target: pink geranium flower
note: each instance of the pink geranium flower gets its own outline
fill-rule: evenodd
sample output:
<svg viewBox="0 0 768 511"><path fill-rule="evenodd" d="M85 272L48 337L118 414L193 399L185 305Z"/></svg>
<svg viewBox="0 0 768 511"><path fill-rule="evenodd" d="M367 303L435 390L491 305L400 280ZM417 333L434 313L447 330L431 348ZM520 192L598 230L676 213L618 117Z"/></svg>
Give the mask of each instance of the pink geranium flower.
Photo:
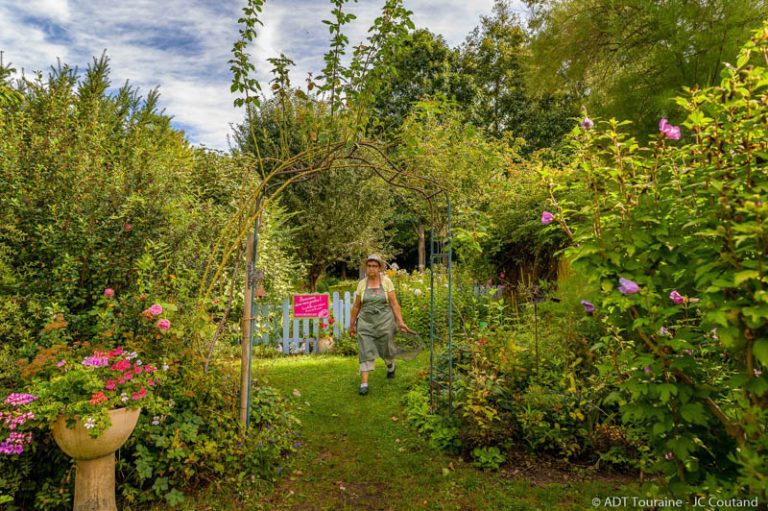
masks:
<svg viewBox="0 0 768 511"><path fill-rule="evenodd" d="M550 212L546 211L543 211L541 217L541 223L545 225L547 225L551 223L554 219L554 215Z"/></svg>
<svg viewBox="0 0 768 511"><path fill-rule="evenodd" d="M153 304L148 310L153 316L157 316L161 314L163 310L162 306L158 304Z"/></svg>
<svg viewBox="0 0 768 511"><path fill-rule="evenodd" d="M113 289L111 288L105 288L103 293L104 297L108 298L112 298L113 297L115 293Z"/></svg>
<svg viewBox="0 0 768 511"><path fill-rule="evenodd" d="M165 331L169 330L171 325L170 321L166 319L162 319L157 322L157 326L160 330Z"/></svg>

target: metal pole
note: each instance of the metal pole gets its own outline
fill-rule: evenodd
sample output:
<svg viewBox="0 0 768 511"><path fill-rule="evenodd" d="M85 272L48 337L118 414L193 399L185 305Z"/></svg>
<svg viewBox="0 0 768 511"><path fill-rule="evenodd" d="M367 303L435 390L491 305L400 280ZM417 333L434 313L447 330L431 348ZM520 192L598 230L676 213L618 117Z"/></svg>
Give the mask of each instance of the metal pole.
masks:
<svg viewBox="0 0 768 511"><path fill-rule="evenodd" d="M448 348L449 370L449 387L448 391L449 405L449 414L452 414L452 386L453 382L452 359L452 254L451 231L451 205L450 196L447 196L447 224L448 266Z"/></svg>
<svg viewBox="0 0 768 511"><path fill-rule="evenodd" d="M430 412L434 413L435 409L434 390L434 328L435 324L434 309L434 243L433 239L434 229L434 223L433 227L430 231L430 253L429 260L430 282L430 377L429 381L430 389Z"/></svg>

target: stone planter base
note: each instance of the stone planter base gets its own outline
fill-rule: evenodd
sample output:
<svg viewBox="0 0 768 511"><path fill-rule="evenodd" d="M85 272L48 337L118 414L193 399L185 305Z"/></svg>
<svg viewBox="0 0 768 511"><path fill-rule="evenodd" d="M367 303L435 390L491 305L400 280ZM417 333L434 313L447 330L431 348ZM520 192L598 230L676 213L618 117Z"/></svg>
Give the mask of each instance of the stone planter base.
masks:
<svg viewBox="0 0 768 511"><path fill-rule="evenodd" d="M136 425L141 409L117 409L108 411L112 424L102 435L96 438L91 437L80 421L76 422L74 428L67 428L65 417L59 417L53 427L53 435L56 442L65 453L76 460L76 471L74 504L73 511L117 511L115 495L115 452L126 442Z"/></svg>
<svg viewBox="0 0 768 511"><path fill-rule="evenodd" d="M323 337L318 340L318 353L322 354L324 353L328 353L332 351L335 343L333 337Z"/></svg>

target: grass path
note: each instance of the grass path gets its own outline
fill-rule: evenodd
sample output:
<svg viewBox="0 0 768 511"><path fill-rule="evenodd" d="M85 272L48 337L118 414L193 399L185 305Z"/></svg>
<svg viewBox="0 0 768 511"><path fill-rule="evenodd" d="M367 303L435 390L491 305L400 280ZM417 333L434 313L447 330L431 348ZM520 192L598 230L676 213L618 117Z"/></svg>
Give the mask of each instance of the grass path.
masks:
<svg viewBox="0 0 768 511"><path fill-rule="evenodd" d="M609 481L597 482L573 479L545 484L535 484L509 470L493 473L482 472L456 458L447 456L434 449L406 423L401 399L424 365L424 357L410 362L398 362L397 379L387 381L381 360L370 378L370 393L366 396L358 396L357 358L310 356L260 360L254 364L254 378L257 384L266 384L277 388L297 404L302 426L302 451L286 468L287 474L264 503L264 509L275 510L534 510L590 510L592 498L627 494Z"/></svg>

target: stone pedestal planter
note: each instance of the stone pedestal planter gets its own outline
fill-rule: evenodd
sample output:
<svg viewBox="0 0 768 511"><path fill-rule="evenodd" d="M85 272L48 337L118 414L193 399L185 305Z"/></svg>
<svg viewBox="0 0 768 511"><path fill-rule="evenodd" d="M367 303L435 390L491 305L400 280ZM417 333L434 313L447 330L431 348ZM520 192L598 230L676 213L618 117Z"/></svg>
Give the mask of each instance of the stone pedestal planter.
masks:
<svg viewBox="0 0 768 511"><path fill-rule="evenodd" d="M329 336L325 337L321 337L318 341L318 353L322 354L331 352L335 343L333 337Z"/></svg>
<svg viewBox="0 0 768 511"><path fill-rule="evenodd" d="M127 440L136 426L141 409L130 409L123 408L108 411L112 425L97 438L92 438L79 420L72 428L68 428L64 417L59 417L54 425L52 430L55 441L65 453L76 460L76 470L74 504L73 511L117 511L115 496L115 453Z"/></svg>

